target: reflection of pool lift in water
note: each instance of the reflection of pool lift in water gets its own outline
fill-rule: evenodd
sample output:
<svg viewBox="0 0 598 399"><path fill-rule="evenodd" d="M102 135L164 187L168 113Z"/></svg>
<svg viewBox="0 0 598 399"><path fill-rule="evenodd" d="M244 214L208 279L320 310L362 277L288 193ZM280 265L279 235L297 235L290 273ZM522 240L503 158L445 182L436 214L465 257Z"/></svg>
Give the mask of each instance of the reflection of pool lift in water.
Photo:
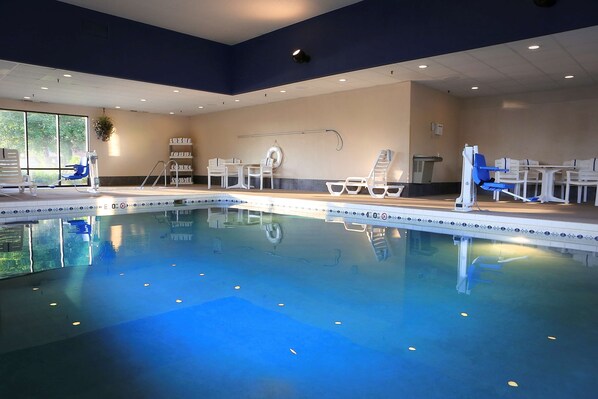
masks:
<svg viewBox="0 0 598 399"><path fill-rule="evenodd" d="M82 236L83 241L91 241L92 229L91 224L85 220L77 219L67 221L67 223L71 226L75 228L69 232Z"/></svg>
<svg viewBox="0 0 598 399"><path fill-rule="evenodd" d="M486 191L496 192L497 191L501 192L526 202L534 202L538 201L538 197L529 198L525 198L508 191L514 188L514 184L500 183L494 182L494 178L490 178L490 171L508 172L508 170L486 165L484 154L478 154L478 146L470 146L466 145L462 153L463 161L462 170L461 195L456 199L454 211L458 211L467 212L472 210L472 206L477 203L476 186Z"/></svg>
<svg viewBox="0 0 598 399"><path fill-rule="evenodd" d="M83 219L74 219L63 222L64 225L69 224L72 228L69 233L77 235L81 237L82 241L87 243L88 249L89 265L93 265L93 255L94 237L99 238L98 227L98 223L95 217L90 216ZM101 247L100 248L100 252L102 252ZM98 245L96 241L96 246Z"/></svg>
<svg viewBox="0 0 598 399"><path fill-rule="evenodd" d="M497 272L501 270L503 264L522 259L526 259L528 256L524 256L509 258L504 258L500 256L478 256L471 263L470 260L472 241L472 237L453 237L454 244L459 245L458 264L458 278L456 288L459 293L470 294L472 288L478 283L489 283L492 281L484 279L481 276L484 271L492 271Z"/></svg>

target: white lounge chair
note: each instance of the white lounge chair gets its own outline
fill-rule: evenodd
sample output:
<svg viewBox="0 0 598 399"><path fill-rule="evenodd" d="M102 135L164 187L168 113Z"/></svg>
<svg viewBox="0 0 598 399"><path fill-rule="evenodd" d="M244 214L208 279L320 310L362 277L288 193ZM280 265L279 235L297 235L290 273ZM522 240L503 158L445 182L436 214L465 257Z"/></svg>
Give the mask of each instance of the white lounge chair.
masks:
<svg viewBox="0 0 598 399"><path fill-rule="evenodd" d="M29 175L23 175L21 170L19 154L18 150L14 149L0 148L0 189L7 187L18 187L20 193L23 193L25 188L29 188L31 195L36 196L37 194L37 184L29 179Z"/></svg>
<svg viewBox="0 0 598 399"><path fill-rule="evenodd" d="M388 170L392 161L392 153L390 149L381 150L372 169L367 177L347 177L344 181L330 182L325 183L331 195L337 196L341 195L345 191L349 194L357 194L365 187L371 196L377 198L384 198L385 196L394 197L399 197L404 187L403 185L388 185L387 178Z"/></svg>

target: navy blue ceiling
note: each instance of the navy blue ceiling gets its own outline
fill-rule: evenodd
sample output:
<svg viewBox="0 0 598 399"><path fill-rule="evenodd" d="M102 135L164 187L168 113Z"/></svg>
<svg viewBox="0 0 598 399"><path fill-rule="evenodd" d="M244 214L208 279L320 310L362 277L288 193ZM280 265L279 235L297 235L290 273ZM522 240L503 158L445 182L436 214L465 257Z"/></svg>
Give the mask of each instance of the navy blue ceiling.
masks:
<svg viewBox="0 0 598 399"><path fill-rule="evenodd" d="M559 0L555 6L546 9L536 6L532 0L458 0L367 0L287 27L233 46L221 44L50 0L2 0L0 4L2 19L0 26L0 59L108 76L227 94L236 94L344 72L507 42L591 26L598 25L598 0ZM297 47L303 47L313 58L308 64L295 64L289 55Z"/></svg>

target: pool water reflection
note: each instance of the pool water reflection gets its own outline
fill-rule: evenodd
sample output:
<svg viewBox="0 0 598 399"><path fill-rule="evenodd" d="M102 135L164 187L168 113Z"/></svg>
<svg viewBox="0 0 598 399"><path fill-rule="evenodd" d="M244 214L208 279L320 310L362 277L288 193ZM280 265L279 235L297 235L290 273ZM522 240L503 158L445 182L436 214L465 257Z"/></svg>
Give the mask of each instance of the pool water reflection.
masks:
<svg viewBox="0 0 598 399"><path fill-rule="evenodd" d="M596 391L598 259L594 253L508 243L337 220L333 223L303 217L276 215L245 208L215 208L38 221L2 227L0 298L0 397L87 398L127 397L184 398L439 398L566 397L591 398Z"/></svg>

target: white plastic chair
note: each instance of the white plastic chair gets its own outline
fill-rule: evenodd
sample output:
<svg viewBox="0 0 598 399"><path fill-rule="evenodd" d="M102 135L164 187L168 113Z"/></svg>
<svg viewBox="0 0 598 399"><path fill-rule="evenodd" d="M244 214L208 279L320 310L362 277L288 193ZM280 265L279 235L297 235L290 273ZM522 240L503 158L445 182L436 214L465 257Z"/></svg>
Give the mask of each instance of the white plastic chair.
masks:
<svg viewBox="0 0 598 399"><path fill-rule="evenodd" d="M229 163L238 163L242 162L238 159L232 158L228 159L218 158L209 159L207 168L208 172L208 189L212 188L211 187L211 177L220 177L221 181L221 188L228 188L228 177L238 177L238 173L236 168L229 168L224 164Z"/></svg>
<svg viewBox="0 0 598 399"><path fill-rule="evenodd" d="M328 190L331 195L338 196L345 192L354 195L359 193L363 188L367 188L370 195L375 198L384 198L385 196L394 197L399 197L404 187L403 185L388 185L387 178L388 171L392 160L392 152L388 149L380 151L372 169L367 177L347 177L344 181L330 182L326 182Z"/></svg>
<svg viewBox="0 0 598 399"><path fill-rule="evenodd" d="M535 160L527 159L519 160L520 169L527 170L527 185L532 184L534 185L534 196L537 197L538 195L538 189L541 183L541 175L539 171L533 168L540 166L539 161Z"/></svg>
<svg viewBox="0 0 598 399"><path fill-rule="evenodd" d="M251 188L250 181L251 177L259 178L260 184L260 190L263 190L263 183L264 177L270 177L271 182L269 187L273 189L273 158L268 157L261 160L259 166L253 166L251 165L247 166L247 188Z"/></svg>
<svg viewBox="0 0 598 399"><path fill-rule="evenodd" d="M500 158L495 161L495 166L501 169L506 169L508 172L500 171L495 172L495 182L498 183L514 184L514 194L521 197L527 198L528 170L525 168L520 168L520 161L509 158ZM495 200L499 201L500 191L496 190L493 195ZM521 186L523 186L523 192L521 195Z"/></svg>
<svg viewBox="0 0 598 399"><path fill-rule="evenodd" d="M28 187L32 196L37 196L37 185L35 182L31 181L28 175L23 175L21 170L19 153L17 149L0 148L0 189L6 186L15 186L19 188L19 192L23 193L25 188Z"/></svg>
<svg viewBox="0 0 598 399"><path fill-rule="evenodd" d="M578 186L577 199L577 203L582 203L582 193L583 195L583 202L587 202L587 191L588 187L593 187L598 186L598 157L585 160L575 160L575 170L566 170L565 189L565 203L569 203L570 186Z"/></svg>

